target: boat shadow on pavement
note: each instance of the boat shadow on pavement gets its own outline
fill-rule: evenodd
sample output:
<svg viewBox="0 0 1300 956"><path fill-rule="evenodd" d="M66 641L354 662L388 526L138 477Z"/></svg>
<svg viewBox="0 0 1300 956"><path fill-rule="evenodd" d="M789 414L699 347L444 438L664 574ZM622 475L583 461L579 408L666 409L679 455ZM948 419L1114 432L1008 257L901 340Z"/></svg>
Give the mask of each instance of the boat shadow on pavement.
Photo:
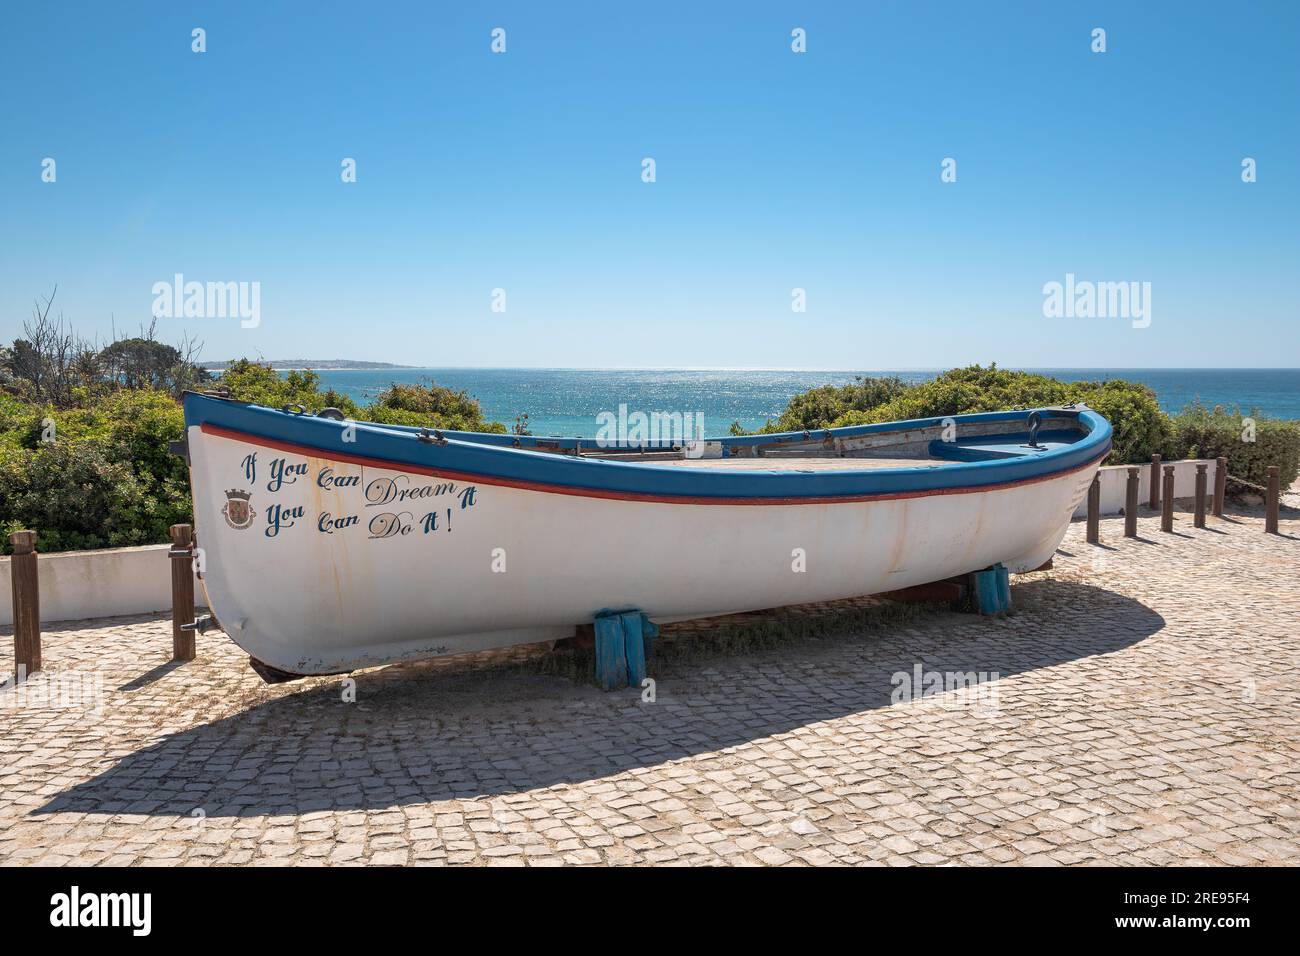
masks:
<svg viewBox="0 0 1300 956"><path fill-rule="evenodd" d="M899 703L900 675L974 672L997 684L1000 706L1033 719L1039 705L1016 699L1015 675L1122 650L1157 632L1165 624L1158 614L1131 598L1091 585L1050 578L1024 581L1016 586L1017 613L1001 620L925 609L908 621L868 631L811 638L732 655L709 653L650 662L656 700L645 702L641 688L608 693L566 677L518 667L457 673L418 663L354 673L356 701L343 702L343 677L277 688L275 698L229 716L184 730L125 756L108 770L59 794L34 813L72 812L215 818L374 809L514 793L587 781L730 748L845 716L884 708L946 705L942 702ZM1075 698L1088 693L1088 671L1060 677L1062 695ZM1006 732L1005 719L985 724L988 735ZM977 704L968 719L982 721Z"/></svg>

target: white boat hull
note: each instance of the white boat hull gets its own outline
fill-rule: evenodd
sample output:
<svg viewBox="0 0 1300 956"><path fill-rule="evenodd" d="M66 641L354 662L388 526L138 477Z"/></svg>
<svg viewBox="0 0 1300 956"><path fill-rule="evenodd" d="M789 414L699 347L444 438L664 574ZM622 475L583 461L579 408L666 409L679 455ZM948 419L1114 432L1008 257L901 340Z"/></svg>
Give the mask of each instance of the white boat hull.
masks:
<svg viewBox="0 0 1300 956"><path fill-rule="evenodd" d="M203 582L210 605L227 634L257 660L290 674L319 674L568 636L604 608L637 608L659 621L886 592L1004 563L1013 573L1038 568L1054 553L1100 462L1009 486L860 501L749 505L625 500L483 483L278 450L190 426L188 440ZM290 472L278 485L271 469L278 459ZM419 495L384 501L410 488Z"/></svg>

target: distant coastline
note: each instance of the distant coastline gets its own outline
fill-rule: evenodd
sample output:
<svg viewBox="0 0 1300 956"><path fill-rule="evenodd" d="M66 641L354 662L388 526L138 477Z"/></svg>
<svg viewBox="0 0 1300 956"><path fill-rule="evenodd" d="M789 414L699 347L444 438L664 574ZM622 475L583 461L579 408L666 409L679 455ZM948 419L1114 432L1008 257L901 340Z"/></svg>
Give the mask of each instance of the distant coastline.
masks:
<svg viewBox="0 0 1300 956"><path fill-rule="evenodd" d="M294 360L274 360L263 363L278 371L327 370L362 370L407 369L415 367L390 363L340 359L320 360L292 359ZM230 367L233 361L211 361L197 363L203 368L210 371L223 371Z"/></svg>

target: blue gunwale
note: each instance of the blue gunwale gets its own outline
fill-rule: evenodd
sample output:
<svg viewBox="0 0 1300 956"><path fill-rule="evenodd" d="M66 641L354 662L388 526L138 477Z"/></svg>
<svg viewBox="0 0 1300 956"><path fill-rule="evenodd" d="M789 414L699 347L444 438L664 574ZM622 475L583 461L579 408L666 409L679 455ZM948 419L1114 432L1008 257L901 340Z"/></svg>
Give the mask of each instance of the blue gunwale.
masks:
<svg viewBox="0 0 1300 956"><path fill-rule="evenodd" d="M1111 425L1091 409L1038 409L1046 419L1074 419L1084 431L1075 442L1020 456L979 461L955 461L938 466L804 472L762 469L763 458L754 458L753 470L714 469L559 455L529 449L533 447L571 448L580 440L521 437L517 448L515 436L444 431L445 445L418 441L418 429L336 421L187 392L183 398L186 424L293 453L435 473L458 479L579 495L693 503L798 503L959 493L1040 480L1082 468L1105 457L1111 446ZM933 418L815 430L810 437L854 437L944 424L946 418ZM805 432L719 438L725 447L807 441ZM1024 421L1033 409L954 416L960 434L961 424ZM354 442L342 442L343 428L355 425ZM1019 436L995 436L1004 444Z"/></svg>

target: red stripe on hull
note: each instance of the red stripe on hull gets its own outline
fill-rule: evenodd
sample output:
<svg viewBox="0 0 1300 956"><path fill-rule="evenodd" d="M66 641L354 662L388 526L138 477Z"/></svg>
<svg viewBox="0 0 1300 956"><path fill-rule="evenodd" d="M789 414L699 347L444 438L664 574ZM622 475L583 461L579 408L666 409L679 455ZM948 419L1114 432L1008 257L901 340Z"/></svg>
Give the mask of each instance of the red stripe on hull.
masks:
<svg viewBox="0 0 1300 956"><path fill-rule="evenodd" d="M1097 466L1110 451L1077 468L1008 482L975 486L843 496L805 497L711 497L646 494L540 483L497 476L486 476L371 457L332 452L203 423L198 427L206 434L300 455L402 472L414 473L484 485L508 487L545 493L594 498L676 504L705 505L778 505L827 504L895 500L944 495L979 493L1028 485L1063 477Z"/></svg>

